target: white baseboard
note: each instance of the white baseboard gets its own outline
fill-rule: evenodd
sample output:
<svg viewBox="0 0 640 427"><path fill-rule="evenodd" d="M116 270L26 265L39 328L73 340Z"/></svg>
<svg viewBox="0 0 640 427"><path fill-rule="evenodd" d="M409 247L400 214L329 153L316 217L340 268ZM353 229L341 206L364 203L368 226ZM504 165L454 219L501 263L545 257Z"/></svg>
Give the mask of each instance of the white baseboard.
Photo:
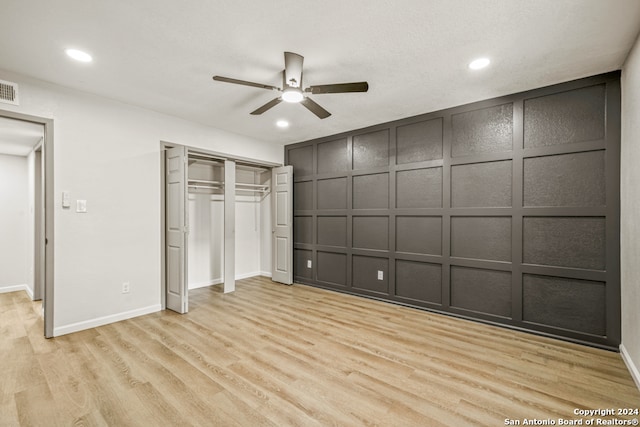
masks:
<svg viewBox="0 0 640 427"><path fill-rule="evenodd" d="M216 285L220 284L224 282L223 278L217 278L209 281L199 282L189 284L189 290L194 289ZM254 272L239 274L235 276L235 280L241 280L247 278L258 276L262 276L271 277L271 272L258 271L260 272Z"/></svg>
<svg viewBox="0 0 640 427"><path fill-rule="evenodd" d="M620 346L620 351L622 358L626 365L635 383L640 391L640 371L634 363L625 347L622 343Z"/></svg>
<svg viewBox="0 0 640 427"><path fill-rule="evenodd" d="M194 289L216 285L223 283L223 279L221 278L217 278L219 279L215 279L208 281L192 283L189 284L189 290Z"/></svg>
<svg viewBox="0 0 640 427"><path fill-rule="evenodd" d="M160 311L162 308L160 304L156 304L151 306L101 317L54 328L53 336L59 336L88 329L140 316Z"/></svg>
<svg viewBox="0 0 640 427"><path fill-rule="evenodd" d="M262 273L258 271L257 272L253 272L241 274L236 275L236 280L241 280L247 278L258 276Z"/></svg>
<svg viewBox="0 0 640 427"><path fill-rule="evenodd" d="M16 285L6 286L0 287L0 293L7 293L12 292L23 291L27 292L32 298L32 294L26 284L19 284L21 285Z"/></svg>

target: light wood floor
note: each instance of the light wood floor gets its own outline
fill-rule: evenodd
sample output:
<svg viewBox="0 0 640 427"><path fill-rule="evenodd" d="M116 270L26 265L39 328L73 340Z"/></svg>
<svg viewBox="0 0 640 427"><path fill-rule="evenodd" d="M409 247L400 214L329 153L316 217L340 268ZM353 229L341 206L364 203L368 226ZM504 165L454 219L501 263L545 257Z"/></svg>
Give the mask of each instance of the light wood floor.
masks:
<svg viewBox="0 0 640 427"><path fill-rule="evenodd" d="M299 285L289 287L261 278L239 280L235 294L222 294L219 286L195 290L190 293L190 312L185 316L166 311L49 340L43 339L39 305L29 301L24 292L0 294L0 426L45 426L299 426L335 425L426 426L503 426L506 419L587 419L573 415L574 409L640 408L640 396L619 354Z"/></svg>

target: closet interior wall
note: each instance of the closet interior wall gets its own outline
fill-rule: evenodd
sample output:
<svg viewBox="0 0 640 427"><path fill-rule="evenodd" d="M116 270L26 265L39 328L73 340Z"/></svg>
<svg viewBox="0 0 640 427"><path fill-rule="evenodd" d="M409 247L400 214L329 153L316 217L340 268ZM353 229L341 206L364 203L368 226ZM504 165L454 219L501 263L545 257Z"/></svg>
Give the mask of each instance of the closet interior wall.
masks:
<svg viewBox="0 0 640 427"><path fill-rule="evenodd" d="M188 287L191 289L220 284L224 282L224 235L225 217L224 213L225 163L221 160L190 152L188 158L188 222L189 226L188 245ZM237 279L259 275L269 275L270 253L263 253L269 250L270 235L269 230L269 208L270 168L242 164L236 162L235 221L235 275Z"/></svg>

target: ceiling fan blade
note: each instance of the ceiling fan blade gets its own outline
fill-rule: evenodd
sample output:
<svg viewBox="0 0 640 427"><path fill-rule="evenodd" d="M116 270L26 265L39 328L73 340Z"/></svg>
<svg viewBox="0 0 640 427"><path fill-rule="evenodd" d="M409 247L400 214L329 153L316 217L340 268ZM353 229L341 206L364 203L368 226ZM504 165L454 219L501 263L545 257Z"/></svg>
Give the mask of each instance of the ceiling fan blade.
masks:
<svg viewBox="0 0 640 427"><path fill-rule="evenodd" d="M319 85L311 86L305 89L305 92L310 92L313 94L340 93L357 92L367 92L369 87L367 82L356 82L352 83L331 84L323 85Z"/></svg>
<svg viewBox="0 0 640 427"><path fill-rule="evenodd" d="M309 98L308 97L303 99L300 103L310 111L321 119L327 118L332 114Z"/></svg>
<svg viewBox="0 0 640 427"><path fill-rule="evenodd" d="M257 83L236 79L226 77L218 76L213 76L213 80L223 82L236 84L254 87L271 90L280 90L280 88L273 86Z"/></svg>
<svg viewBox="0 0 640 427"><path fill-rule="evenodd" d="M290 52L284 52L285 62L285 74L284 79L287 86L301 89L302 81L302 73L304 57L298 54Z"/></svg>
<svg viewBox="0 0 640 427"><path fill-rule="evenodd" d="M282 98L278 97L270 101L257 109L250 113L252 115L259 115L263 113L282 102Z"/></svg>

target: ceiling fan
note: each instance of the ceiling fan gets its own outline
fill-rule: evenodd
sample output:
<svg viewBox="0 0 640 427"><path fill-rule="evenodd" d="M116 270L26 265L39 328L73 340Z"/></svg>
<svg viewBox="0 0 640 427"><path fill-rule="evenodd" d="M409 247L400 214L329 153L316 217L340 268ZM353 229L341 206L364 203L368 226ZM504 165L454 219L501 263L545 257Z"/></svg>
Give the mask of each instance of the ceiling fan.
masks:
<svg viewBox="0 0 640 427"><path fill-rule="evenodd" d="M306 93L317 94L337 93L360 92L368 92L368 82L363 82L345 83L321 85L310 86L302 90L302 69L304 57L298 54L290 52L284 52L285 64L285 68L282 73L283 79L283 88L273 86L225 77L219 76L213 76L213 80L223 82L237 84L282 92L282 95L272 100L250 113L253 115L260 115L283 101L301 104L321 119L327 118L332 114L305 95Z"/></svg>

